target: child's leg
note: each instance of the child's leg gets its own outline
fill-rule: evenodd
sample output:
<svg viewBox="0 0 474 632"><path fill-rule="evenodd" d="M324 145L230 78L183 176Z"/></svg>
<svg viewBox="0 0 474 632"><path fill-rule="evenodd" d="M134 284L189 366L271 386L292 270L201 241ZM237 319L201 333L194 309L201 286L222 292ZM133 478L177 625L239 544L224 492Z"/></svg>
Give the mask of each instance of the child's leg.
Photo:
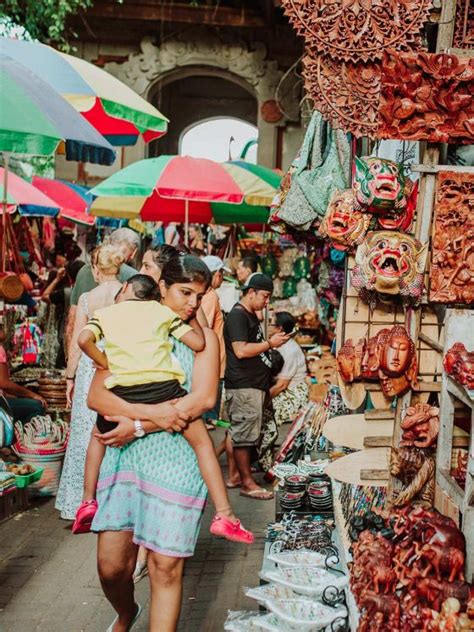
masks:
<svg viewBox="0 0 474 632"><path fill-rule="evenodd" d="M83 501L86 501L94 499L96 495L96 489L99 476L100 468L106 449L97 439L94 435L98 432L97 427L94 426L87 451L86 457L83 494Z"/></svg>
<svg viewBox="0 0 474 632"><path fill-rule="evenodd" d="M202 419L197 419L190 424L183 434L195 452L197 457L201 473L206 484L217 513L222 514L232 519L235 519L231 506L221 469L215 453L214 445L206 429Z"/></svg>

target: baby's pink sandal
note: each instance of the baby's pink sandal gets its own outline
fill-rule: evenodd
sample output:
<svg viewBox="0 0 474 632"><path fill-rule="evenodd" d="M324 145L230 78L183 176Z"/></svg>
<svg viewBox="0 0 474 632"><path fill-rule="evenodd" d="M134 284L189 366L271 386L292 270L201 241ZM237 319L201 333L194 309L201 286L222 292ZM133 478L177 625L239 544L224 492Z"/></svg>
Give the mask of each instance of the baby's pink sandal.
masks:
<svg viewBox="0 0 474 632"><path fill-rule="evenodd" d="M83 501L77 510L74 522L72 528L72 534L78 534L89 533L91 530L91 524L99 506L95 499L93 500Z"/></svg>
<svg viewBox="0 0 474 632"><path fill-rule="evenodd" d="M254 534L250 531L245 529L241 524L240 520L234 523L228 518L224 516L215 515L212 521L210 529L211 534L222 537L230 541L248 544L252 544L255 539Z"/></svg>

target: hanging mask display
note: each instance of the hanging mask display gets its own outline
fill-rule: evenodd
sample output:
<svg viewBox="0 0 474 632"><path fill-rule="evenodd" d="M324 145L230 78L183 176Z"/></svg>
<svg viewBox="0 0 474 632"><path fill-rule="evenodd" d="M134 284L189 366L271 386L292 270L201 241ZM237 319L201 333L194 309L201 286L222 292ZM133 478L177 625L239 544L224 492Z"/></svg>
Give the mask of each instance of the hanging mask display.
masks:
<svg viewBox="0 0 474 632"><path fill-rule="evenodd" d="M331 198L325 215L321 223L319 230L320 234L329 238L334 248L341 250L347 250L360 243L368 230L371 218L369 214L354 210L354 194L351 188L341 191L335 191Z"/></svg>
<svg viewBox="0 0 474 632"><path fill-rule="evenodd" d="M381 214L391 211L400 213L404 210L407 204L406 180L402 169L396 162L376 157L355 157L356 172L353 187L355 195L355 209L360 211Z"/></svg>
<svg viewBox="0 0 474 632"><path fill-rule="evenodd" d="M415 346L406 329L400 325L396 325L389 329L384 329L379 332L377 336L377 352L379 363L379 377L382 389L384 393L387 397L391 397L405 393L411 388L417 388L417 360Z"/></svg>
<svg viewBox="0 0 474 632"><path fill-rule="evenodd" d="M406 183L405 191L407 192L407 203L405 207L401 212L393 211L388 211L382 215L376 215L378 227L384 230L391 230L405 232L410 232L414 217L418 195L418 182L414 183L406 177L405 183Z"/></svg>
<svg viewBox="0 0 474 632"><path fill-rule="evenodd" d="M399 295L404 305L419 306L423 291L423 275L425 267L427 252L427 247L422 245L418 240L402 233L386 231L368 232L364 241L357 249L351 280L353 285L363 300L371 304L375 303L378 296L382 301L388 295L392 301L394 296Z"/></svg>
<svg viewBox="0 0 474 632"><path fill-rule="evenodd" d="M343 381L347 383L350 383L361 377L361 373L362 361L365 353L366 341L363 337L355 345L352 339L348 339L341 348L337 354L336 360L339 374Z"/></svg>
<svg viewBox="0 0 474 632"><path fill-rule="evenodd" d="M367 380L378 380L378 375L379 361L377 353L377 336L371 336L366 342L364 355L362 360L361 371L362 377Z"/></svg>

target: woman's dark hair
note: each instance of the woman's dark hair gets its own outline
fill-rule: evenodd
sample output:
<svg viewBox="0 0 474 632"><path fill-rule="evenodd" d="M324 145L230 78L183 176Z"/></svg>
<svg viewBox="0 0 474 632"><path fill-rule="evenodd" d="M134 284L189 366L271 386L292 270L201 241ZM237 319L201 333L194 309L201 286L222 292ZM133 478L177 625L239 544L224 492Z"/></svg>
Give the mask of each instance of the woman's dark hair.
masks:
<svg viewBox="0 0 474 632"><path fill-rule="evenodd" d="M151 249L149 250L152 252L153 262L162 270L163 268L170 259L178 255L178 250L173 246L166 244L164 244Z"/></svg>
<svg viewBox="0 0 474 632"><path fill-rule="evenodd" d="M65 267L67 275L73 283L75 282L78 274L80 270L85 264L85 262L77 260L73 260L75 261L68 262Z"/></svg>
<svg viewBox="0 0 474 632"><path fill-rule="evenodd" d="M275 315L275 320L276 326L281 327L286 334L291 333L295 327L295 319L290 313L286 312L277 312Z"/></svg>
<svg viewBox="0 0 474 632"><path fill-rule="evenodd" d="M168 287L176 283L190 283L194 282L205 283L207 289L211 283L211 274L209 269L201 259L191 255L179 255L170 259L164 266L162 270L161 277Z"/></svg>
<svg viewBox="0 0 474 632"><path fill-rule="evenodd" d="M128 279L126 283L132 286L135 295L137 299L146 301L147 300L159 300L160 297L158 285L150 276L143 274L136 274Z"/></svg>

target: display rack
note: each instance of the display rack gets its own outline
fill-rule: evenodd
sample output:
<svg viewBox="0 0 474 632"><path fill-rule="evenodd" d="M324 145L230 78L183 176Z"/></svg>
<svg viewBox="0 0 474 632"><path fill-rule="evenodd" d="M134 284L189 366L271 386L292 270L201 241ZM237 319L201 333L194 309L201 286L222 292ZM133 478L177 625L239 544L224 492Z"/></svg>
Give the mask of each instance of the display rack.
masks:
<svg viewBox="0 0 474 632"><path fill-rule="evenodd" d="M448 496L459 509L461 527L466 539L466 578L472 582L474 578L474 421L474 403L462 385L453 380L450 376L443 371L440 412L441 425L438 438L436 479L438 485ZM471 424L465 489L463 490L451 475L454 423L455 407L458 402L462 402L470 411ZM445 327L446 334L445 353L455 342L462 341L468 349L474 349L474 310L449 309L446 314Z"/></svg>

